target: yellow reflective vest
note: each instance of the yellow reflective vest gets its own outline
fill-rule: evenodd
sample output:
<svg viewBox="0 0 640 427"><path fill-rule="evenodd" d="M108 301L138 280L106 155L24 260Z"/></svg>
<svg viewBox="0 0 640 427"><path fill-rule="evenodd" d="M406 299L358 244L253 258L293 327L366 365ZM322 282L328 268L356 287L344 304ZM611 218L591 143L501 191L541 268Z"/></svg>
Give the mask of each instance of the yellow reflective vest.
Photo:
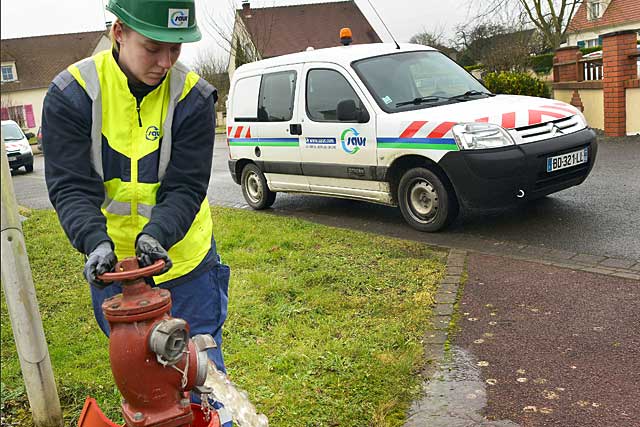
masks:
<svg viewBox="0 0 640 427"><path fill-rule="evenodd" d="M201 90L206 83L196 74L178 63L172 68L161 84L143 98L139 106L129 88L127 80L110 51L104 51L68 67L68 71L85 91L92 101L91 158L93 168L103 178L106 197L101 209L107 221L107 232L114 244L118 259L135 256L135 239L152 217L158 190L171 160L172 126L176 105L194 90ZM154 277L157 284L180 277L192 271L204 258L211 247L212 235L212 222L208 201L205 197L186 235L167 251L174 265L166 274Z"/></svg>

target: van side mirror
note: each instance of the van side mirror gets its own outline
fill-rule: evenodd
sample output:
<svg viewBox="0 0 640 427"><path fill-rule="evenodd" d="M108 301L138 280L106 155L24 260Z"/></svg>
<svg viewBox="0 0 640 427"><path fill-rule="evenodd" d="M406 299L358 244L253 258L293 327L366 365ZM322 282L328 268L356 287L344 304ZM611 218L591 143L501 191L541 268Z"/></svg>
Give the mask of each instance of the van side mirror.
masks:
<svg viewBox="0 0 640 427"><path fill-rule="evenodd" d="M368 122L370 117L366 110L357 108L355 100L351 99L346 99L339 102L337 106L337 120L342 121L351 122L355 121L361 123Z"/></svg>
<svg viewBox="0 0 640 427"><path fill-rule="evenodd" d="M35 134L31 132L27 132L26 134L25 132L25 136L27 139L31 139L35 137Z"/></svg>

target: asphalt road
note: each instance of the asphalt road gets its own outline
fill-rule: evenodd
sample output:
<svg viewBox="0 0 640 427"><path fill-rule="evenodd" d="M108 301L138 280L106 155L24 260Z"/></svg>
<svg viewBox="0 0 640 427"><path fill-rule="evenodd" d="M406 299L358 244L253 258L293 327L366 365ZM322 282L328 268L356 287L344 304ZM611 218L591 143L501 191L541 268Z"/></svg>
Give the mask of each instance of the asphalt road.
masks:
<svg viewBox="0 0 640 427"><path fill-rule="evenodd" d="M463 245L466 240L486 239L491 241L534 246L562 251L599 255L616 258L640 260L640 138L628 138L621 142L601 141L595 166L589 178L581 185L555 194L533 203L517 207L493 211L479 211L465 212L448 230L432 235L419 233L405 225L398 209L356 201L301 195L279 194L273 207L277 214L295 216L333 225L349 227L421 241L446 244L447 239ZM232 181L227 167L228 151L223 135L218 135L208 195L212 204L231 205L245 205L240 188ZM51 208L46 195L43 173L43 157L36 156L34 173L28 175L21 170L13 175L19 204L32 208Z"/></svg>

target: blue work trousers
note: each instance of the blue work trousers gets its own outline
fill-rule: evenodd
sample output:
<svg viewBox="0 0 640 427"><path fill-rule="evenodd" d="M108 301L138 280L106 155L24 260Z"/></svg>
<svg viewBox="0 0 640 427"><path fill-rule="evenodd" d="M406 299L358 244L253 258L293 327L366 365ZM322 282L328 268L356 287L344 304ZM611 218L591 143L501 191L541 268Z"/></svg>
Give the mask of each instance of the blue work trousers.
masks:
<svg viewBox="0 0 640 427"><path fill-rule="evenodd" d="M221 349L222 343L222 327L227 317L228 297L228 288L230 273L230 268L226 265L218 263L209 270L191 280L169 288L172 300L171 315L176 318L185 319L189 325L191 337L198 334L208 334L212 335L218 347L208 351L208 355L219 370L226 373ZM92 303L95 317L102 331L109 337L109 326L101 307L104 300L123 292L120 283L114 283L108 287L101 289L91 286Z"/></svg>

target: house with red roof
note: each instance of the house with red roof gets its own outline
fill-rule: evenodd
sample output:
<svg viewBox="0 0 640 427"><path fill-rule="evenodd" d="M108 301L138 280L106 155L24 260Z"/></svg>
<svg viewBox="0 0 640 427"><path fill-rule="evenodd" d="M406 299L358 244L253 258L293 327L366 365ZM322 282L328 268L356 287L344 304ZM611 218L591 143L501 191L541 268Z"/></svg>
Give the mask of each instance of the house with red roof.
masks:
<svg viewBox="0 0 640 427"><path fill-rule="evenodd" d="M602 35L609 33L618 31L633 30L640 32L640 0L584 0L569 23L567 34L567 46L589 47L602 46Z"/></svg>
<svg viewBox="0 0 640 427"><path fill-rule="evenodd" d="M104 31L87 32L8 39L1 40L1 114L2 120L10 119L15 121L24 129L36 132L41 123L42 105L49 85L55 76L69 65L102 50L111 48L111 43Z"/></svg>
<svg viewBox="0 0 640 427"><path fill-rule="evenodd" d="M381 39L365 16L353 0L310 4L257 8L252 8L249 0L244 0L240 9L236 10L229 67L229 76L240 65L247 62L303 51L310 47L315 49L331 47L339 45L339 33L341 28L350 27L353 34L353 44L381 42Z"/></svg>

